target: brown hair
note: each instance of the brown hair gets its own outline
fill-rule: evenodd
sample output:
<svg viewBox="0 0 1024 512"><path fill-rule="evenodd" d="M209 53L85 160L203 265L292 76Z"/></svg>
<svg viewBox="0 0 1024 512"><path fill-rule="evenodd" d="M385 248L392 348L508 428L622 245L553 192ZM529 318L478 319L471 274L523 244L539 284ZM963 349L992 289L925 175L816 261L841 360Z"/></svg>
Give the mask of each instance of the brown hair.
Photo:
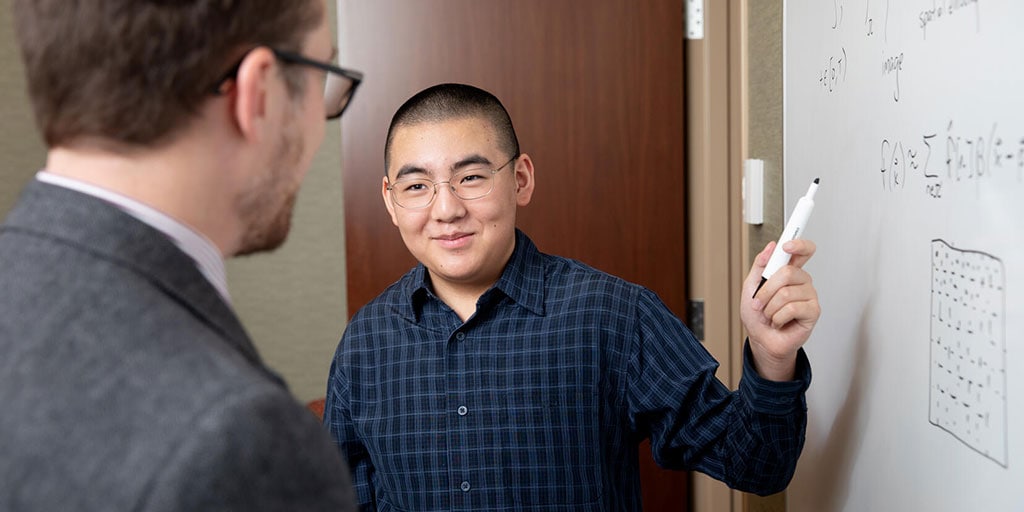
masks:
<svg viewBox="0 0 1024 512"><path fill-rule="evenodd" d="M212 93L218 81L251 48L262 45L298 52L306 35L318 25L325 14L318 0L14 0L14 20L27 76L28 88L38 126L49 147L65 144L79 137L95 137L133 145L155 144L184 127ZM301 92L302 76L297 70L284 70L289 90L295 96Z"/></svg>
<svg viewBox="0 0 1024 512"><path fill-rule="evenodd" d="M385 177L390 163L390 151L396 128L426 122L436 122L459 118L478 117L489 121L496 132L501 149L511 157L519 156L519 143L510 117L504 106L493 94L471 85L448 83L432 86L418 93L405 102L395 113L388 130L385 146Z"/></svg>

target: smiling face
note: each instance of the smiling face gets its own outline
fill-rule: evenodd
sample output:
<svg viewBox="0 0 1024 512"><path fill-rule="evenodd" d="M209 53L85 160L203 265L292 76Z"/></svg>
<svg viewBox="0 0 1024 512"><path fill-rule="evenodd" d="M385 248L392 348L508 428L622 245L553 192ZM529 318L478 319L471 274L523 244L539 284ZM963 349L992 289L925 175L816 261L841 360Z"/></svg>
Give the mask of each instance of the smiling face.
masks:
<svg viewBox="0 0 1024 512"><path fill-rule="evenodd" d="M495 130L483 117L464 117L434 122L430 121L400 126L395 130L390 149L389 167L382 188L384 202L408 249L429 271L436 293L442 296L447 289L479 296L498 280L514 249L516 213L517 207L529 204L533 189L533 166L528 155L522 155L493 176L494 186L490 194L474 200L463 200L454 195L447 184L437 185L437 194L430 206L420 209L407 209L395 204L387 187L399 179L424 178L434 181L444 181L469 166L496 169L514 156L501 150Z"/></svg>

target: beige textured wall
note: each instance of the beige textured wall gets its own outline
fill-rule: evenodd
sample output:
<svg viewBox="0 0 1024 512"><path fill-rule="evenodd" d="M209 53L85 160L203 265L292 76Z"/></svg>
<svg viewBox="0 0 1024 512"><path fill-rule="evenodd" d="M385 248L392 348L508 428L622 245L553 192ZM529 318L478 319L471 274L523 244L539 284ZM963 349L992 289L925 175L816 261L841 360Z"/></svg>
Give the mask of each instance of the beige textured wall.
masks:
<svg viewBox="0 0 1024 512"><path fill-rule="evenodd" d="M45 148L35 126L25 90L24 74L18 50L16 46L12 19L8 2L4 2L0 12L0 69L4 70L0 75L0 215L5 214L13 205L21 189L45 163Z"/></svg>
<svg viewBox="0 0 1024 512"><path fill-rule="evenodd" d="M324 143L315 158L298 201L291 235L283 248L275 252L228 261L229 286L236 310L269 366L281 373L297 397L304 401L323 396L331 357L346 323L344 248L344 229L340 172L340 124L335 120L328 125ZM35 127L26 95L22 68L16 47L8 1L0 10L0 69L0 79L0 217L10 209L22 187L45 162L45 149ZM336 26L334 1L329 1L332 26Z"/></svg>
<svg viewBox="0 0 1024 512"><path fill-rule="evenodd" d="M769 242L778 238L784 228L783 180L783 107L782 0L757 0L748 2L748 96L749 108L748 157L765 160L764 223L760 226L750 226L748 262Z"/></svg>

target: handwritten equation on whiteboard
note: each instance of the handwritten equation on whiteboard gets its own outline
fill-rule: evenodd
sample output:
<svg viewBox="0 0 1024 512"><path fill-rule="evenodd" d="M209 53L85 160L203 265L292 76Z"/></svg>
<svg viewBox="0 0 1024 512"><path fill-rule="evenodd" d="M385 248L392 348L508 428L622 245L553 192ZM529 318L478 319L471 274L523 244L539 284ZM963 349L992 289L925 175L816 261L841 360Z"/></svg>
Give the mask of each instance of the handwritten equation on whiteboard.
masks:
<svg viewBox="0 0 1024 512"><path fill-rule="evenodd" d="M1005 330L1005 275L1002 260L982 252L957 249L939 238L931 243L932 266L929 422L946 431L977 452L1007 468L1008 445Z"/></svg>
<svg viewBox="0 0 1024 512"><path fill-rule="evenodd" d="M918 142L884 138L881 143L881 187L888 192L902 190L912 179L931 198L941 199L949 186L963 182L999 179L1003 185L1015 179L1017 184L1024 183L1024 137L1005 137L1001 132L998 124L993 123L988 133L971 135L960 133L951 119L940 139L935 132L923 134Z"/></svg>

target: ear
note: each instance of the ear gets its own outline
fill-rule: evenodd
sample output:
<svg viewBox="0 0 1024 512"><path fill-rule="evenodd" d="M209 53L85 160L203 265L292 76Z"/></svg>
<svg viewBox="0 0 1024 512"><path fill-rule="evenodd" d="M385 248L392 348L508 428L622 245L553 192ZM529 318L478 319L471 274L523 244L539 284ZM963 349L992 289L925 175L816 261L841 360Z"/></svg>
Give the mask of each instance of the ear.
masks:
<svg viewBox="0 0 1024 512"><path fill-rule="evenodd" d="M260 47L251 51L245 56L240 64L236 79L235 89L236 99L233 112L235 122L243 137L255 142L263 140L271 107L269 103L272 97L271 88L278 84L273 80L276 63L276 59L271 50L265 47Z"/></svg>
<svg viewBox="0 0 1024 512"><path fill-rule="evenodd" d="M394 203L390 198L390 192L387 187L388 187L388 180L387 176L382 178L382 197L386 208L391 218L394 225L398 226Z"/></svg>
<svg viewBox="0 0 1024 512"><path fill-rule="evenodd" d="M534 179L534 167L528 154L522 153L515 163L514 174L516 182L516 202L518 206L525 206L530 203L535 184Z"/></svg>

